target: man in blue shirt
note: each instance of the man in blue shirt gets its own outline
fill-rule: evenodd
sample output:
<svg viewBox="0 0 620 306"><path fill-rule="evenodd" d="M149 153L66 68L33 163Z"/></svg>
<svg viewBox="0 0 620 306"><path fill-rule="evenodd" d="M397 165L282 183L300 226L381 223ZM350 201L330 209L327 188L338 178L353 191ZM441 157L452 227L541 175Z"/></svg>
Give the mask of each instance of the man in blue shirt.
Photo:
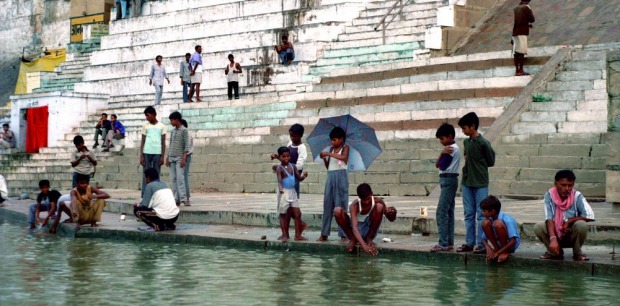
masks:
<svg viewBox="0 0 620 306"><path fill-rule="evenodd" d="M202 82L203 63L202 60L202 48L199 44L195 48L195 53L191 57L189 63L190 74L191 84L189 95L189 102L193 102L192 98L195 92L197 102L202 102L202 99L200 99L200 86Z"/></svg>
<svg viewBox="0 0 620 306"><path fill-rule="evenodd" d="M520 244L520 231L517 223L515 219L509 215L501 212L501 203L495 196L489 196L481 201L480 207L485 218L481 225L483 233L482 232L481 239L485 247L487 260L495 260L499 263L506 261L512 253L516 251Z"/></svg>
<svg viewBox="0 0 620 306"><path fill-rule="evenodd" d="M119 140L124 138L125 136L125 129L123 125L120 121L117 120L117 115L112 113L111 118L111 128L106 136L103 147L105 148L103 151L108 153L110 148L114 147L112 140L115 139Z"/></svg>

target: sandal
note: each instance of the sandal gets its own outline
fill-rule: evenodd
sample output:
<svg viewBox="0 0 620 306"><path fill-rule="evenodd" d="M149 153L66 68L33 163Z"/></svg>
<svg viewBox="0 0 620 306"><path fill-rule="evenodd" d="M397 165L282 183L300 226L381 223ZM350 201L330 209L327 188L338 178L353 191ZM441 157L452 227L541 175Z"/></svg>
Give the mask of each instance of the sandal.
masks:
<svg viewBox="0 0 620 306"><path fill-rule="evenodd" d="M463 245L458 248L457 248L456 252L460 253L463 252L471 252L473 251L473 247L469 245L465 244L463 244Z"/></svg>
<svg viewBox="0 0 620 306"><path fill-rule="evenodd" d="M486 253L486 249L478 246L477 246L473 249L473 253L476 254L484 254Z"/></svg>
<svg viewBox="0 0 620 306"><path fill-rule="evenodd" d="M561 254L555 255L549 253L545 253L539 257L540 259L547 260L563 260L564 258L565 257Z"/></svg>
<svg viewBox="0 0 620 306"><path fill-rule="evenodd" d="M589 261L589 257L588 259L587 255L583 254L581 255L573 256L573 260L576 261Z"/></svg>
<svg viewBox="0 0 620 306"><path fill-rule="evenodd" d="M432 252L446 252L454 250L452 246L446 246L436 245L429 251Z"/></svg>

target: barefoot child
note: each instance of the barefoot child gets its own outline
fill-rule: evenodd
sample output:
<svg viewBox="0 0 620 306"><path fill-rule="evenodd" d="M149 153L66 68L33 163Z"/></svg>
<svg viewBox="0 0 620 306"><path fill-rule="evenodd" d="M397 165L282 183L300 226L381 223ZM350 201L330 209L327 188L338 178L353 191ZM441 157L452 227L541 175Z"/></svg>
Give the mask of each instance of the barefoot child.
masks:
<svg viewBox="0 0 620 306"><path fill-rule="evenodd" d="M71 191L71 208L72 218L76 223L77 228L84 224L90 224L92 228L99 226L95 223L100 221L103 210L105 206L105 199L109 199L109 195L101 190L89 185L88 180L88 176L82 175L78 175L77 180L77 187Z"/></svg>
<svg viewBox="0 0 620 306"><path fill-rule="evenodd" d="M302 175L297 171L295 165L289 164L290 156L290 150L286 147L280 147L278 150L278 154L281 164L277 167L276 172L278 179L278 185L279 189L278 196L278 212L280 216L280 225L282 232L282 241L285 242L289 240L289 226L290 218L287 220L286 216L289 210L292 210L292 214L295 221L295 241L308 240L301 235L306 226L301 219L301 213L298 202L298 198L295 187L297 181L302 181L308 176L307 171Z"/></svg>
<svg viewBox="0 0 620 306"><path fill-rule="evenodd" d="M378 197L374 197L371 188L368 184L364 183L357 186L357 193L359 198L353 201L349 206L350 218L345 209L337 206L334 210L334 214L338 224L346 234L350 241L347 246L347 252L353 252L355 246L358 242L362 246L363 250L373 256L378 254L373 241L381 224L384 214L391 223L396 219L397 210L393 207L387 207L383 200Z"/></svg>
<svg viewBox="0 0 620 306"><path fill-rule="evenodd" d="M321 236L316 241L327 241L330 233L332 219L335 207L340 207L346 211L348 203L348 184L347 166L349 155L349 146L345 145L346 133L341 127L335 127L329 134L332 145L328 151L321 152L320 156L323 160L328 172L324 195L324 206L322 220ZM345 234L339 227L339 234L342 242L346 241Z"/></svg>
<svg viewBox="0 0 620 306"><path fill-rule="evenodd" d="M59 197L57 201L57 214L53 224L49 231L52 234L56 234L58 226L62 217L63 212L69 217L62 223L73 223L70 207L71 199L71 194L66 194Z"/></svg>
<svg viewBox="0 0 620 306"><path fill-rule="evenodd" d="M495 196L489 196L481 202L480 207L485 218L482 224L482 241L485 247L487 260L493 260L497 259L498 263L504 262L509 258L510 254L516 251L520 244L520 234L518 225L514 218L507 214L501 212L501 203Z"/></svg>
<svg viewBox="0 0 620 306"><path fill-rule="evenodd" d="M30 229L36 228L36 225L46 226L48 222L57 211L57 206L58 198L62 195L56 190L50 190L50 180L40 180L39 183L40 192L37 197L37 203L31 204L29 207L29 212L28 221L30 224ZM48 213L46 217L41 221L39 215L41 211L47 211Z"/></svg>
<svg viewBox="0 0 620 306"><path fill-rule="evenodd" d="M289 150L290 154L290 158L289 163L296 165L297 173L302 174L305 163L307 159L307 150L306 145L302 143L302 139L304 132L304 127L299 124L293 124L289 130L290 141L288 142L286 146ZM286 224L290 224L290 221L292 217L292 208L289 208L285 220ZM300 198L300 185L299 181L296 181L295 188L298 198ZM278 159L278 153L273 153L271 156L271 160ZM279 165L273 165L273 171L275 172L278 166ZM302 227L306 228L308 224L302 222Z"/></svg>
<svg viewBox="0 0 620 306"><path fill-rule="evenodd" d="M439 239L438 244L431 249L431 252L446 251L452 251L454 243L454 222L455 198L458 187L458 178L460 166L460 151L458 145L454 142L455 134L455 129L451 124L445 123L437 129L436 136L444 147L436 163L436 167L440 170L439 180L441 191L437 207L436 218Z"/></svg>

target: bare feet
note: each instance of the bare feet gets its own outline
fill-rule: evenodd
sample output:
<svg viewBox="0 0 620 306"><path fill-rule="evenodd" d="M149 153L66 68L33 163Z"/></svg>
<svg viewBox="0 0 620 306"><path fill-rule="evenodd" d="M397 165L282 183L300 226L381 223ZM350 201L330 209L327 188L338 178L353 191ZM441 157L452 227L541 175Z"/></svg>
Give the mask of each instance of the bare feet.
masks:
<svg viewBox="0 0 620 306"><path fill-rule="evenodd" d="M340 242L344 243L348 243L350 241L349 239L345 237L341 237L340 240Z"/></svg>
<svg viewBox="0 0 620 306"><path fill-rule="evenodd" d="M287 236L283 236L285 237L282 237L281 241L284 243L289 241L290 239L291 238Z"/></svg>
<svg viewBox="0 0 620 306"><path fill-rule="evenodd" d="M203 100L199 98L197 98L196 101L199 102L203 102Z"/></svg>
<svg viewBox="0 0 620 306"><path fill-rule="evenodd" d="M373 240L368 240L367 239L366 244L374 248L376 247L376 245Z"/></svg>
<svg viewBox="0 0 620 306"><path fill-rule="evenodd" d="M98 223L97 225L96 222L92 222L91 225L91 227L99 227Z"/></svg>
<svg viewBox="0 0 620 306"><path fill-rule="evenodd" d="M302 235L305 230L307 229L308 225L308 224L302 221L301 230L301 231L300 235Z"/></svg>
<svg viewBox="0 0 620 306"><path fill-rule="evenodd" d="M501 263L505 261L509 258L510 254L508 253L502 253L498 255L497 260L498 263Z"/></svg>
<svg viewBox="0 0 620 306"><path fill-rule="evenodd" d="M308 239L302 236L297 236L293 239L296 241L307 241Z"/></svg>
<svg viewBox="0 0 620 306"><path fill-rule="evenodd" d="M321 236L315 241L322 242L328 241L328 237L326 236L321 235Z"/></svg>
<svg viewBox="0 0 620 306"><path fill-rule="evenodd" d="M282 234L281 236L278 237L277 240L282 240L283 238Z"/></svg>
<svg viewBox="0 0 620 306"><path fill-rule="evenodd" d="M346 251L349 253L353 253L355 249L356 243L357 242L353 240L349 240L347 244Z"/></svg>

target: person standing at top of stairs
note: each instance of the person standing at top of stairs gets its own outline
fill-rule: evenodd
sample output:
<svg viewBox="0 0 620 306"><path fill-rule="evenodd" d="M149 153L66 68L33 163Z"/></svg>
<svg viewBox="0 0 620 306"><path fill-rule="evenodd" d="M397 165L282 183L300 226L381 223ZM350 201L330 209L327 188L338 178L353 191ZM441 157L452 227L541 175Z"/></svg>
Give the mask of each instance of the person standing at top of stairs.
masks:
<svg viewBox="0 0 620 306"><path fill-rule="evenodd" d="M189 102L193 102L192 98L195 92L196 94L196 102L202 102L202 99L200 99L200 86L202 82L203 63L202 60L202 48L199 44L195 48L195 53L191 56L189 64L191 81L191 86L189 96Z"/></svg>
<svg viewBox="0 0 620 306"><path fill-rule="evenodd" d="M535 22L535 18L529 4L531 0L522 0L519 5L514 10L514 23L512 41L514 57L514 61L516 69L516 76L530 75L524 71L525 56L528 50L528 37L530 28L532 28L532 23Z"/></svg>
<svg viewBox="0 0 620 306"><path fill-rule="evenodd" d="M191 79L190 75L191 71L189 66L190 64L191 53L186 53L184 61L181 61L179 71L179 76L181 80L181 85L183 88L183 102L189 102L189 99L188 90L191 86Z"/></svg>
<svg viewBox="0 0 620 306"><path fill-rule="evenodd" d="M156 55L156 63L152 65L149 78L149 84L155 87L156 96L155 97L155 105L160 105L163 93L164 78L170 85L170 81L167 75L165 68L162 64L163 57L160 55Z"/></svg>
<svg viewBox="0 0 620 306"><path fill-rule="evenodd" d="M233 99L233 90L234 92L234 98L239 100L239 74L242 73L242 69L239 63L235 62L233 54L228 54L229 63L225 69L225 73L227 77L228 91L228 99L231 100Z"/></svg>

